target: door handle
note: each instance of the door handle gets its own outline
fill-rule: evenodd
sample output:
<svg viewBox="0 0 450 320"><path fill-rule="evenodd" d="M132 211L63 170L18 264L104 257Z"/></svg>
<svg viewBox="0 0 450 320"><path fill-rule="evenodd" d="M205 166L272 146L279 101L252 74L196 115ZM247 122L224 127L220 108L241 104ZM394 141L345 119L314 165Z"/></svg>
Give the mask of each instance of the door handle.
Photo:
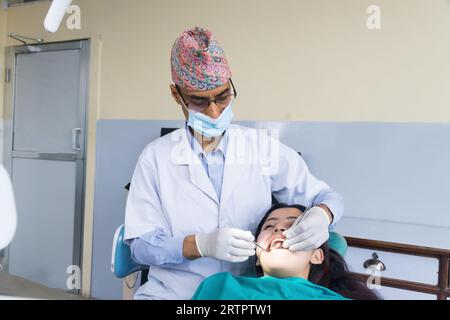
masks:
<svg viewBox="0 0 450 320"><path fill-rule="evenodd" d="M80 151L81 150L81 146L80 146L78 137L80 136L82 131L81 128L74 128L72 131L72 149L76 151Z"/></svg>

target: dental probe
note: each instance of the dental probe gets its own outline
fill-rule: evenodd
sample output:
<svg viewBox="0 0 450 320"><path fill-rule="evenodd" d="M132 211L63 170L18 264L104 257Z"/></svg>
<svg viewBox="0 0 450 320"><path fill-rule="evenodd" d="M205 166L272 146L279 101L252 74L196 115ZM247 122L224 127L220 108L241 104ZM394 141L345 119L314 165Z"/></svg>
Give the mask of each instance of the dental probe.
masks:
<svg viewBox="0 0 450 320"><path fill-rule="evenodd" d="M252 242L258 247L264 251L266 251L268 250L264 248L255 241Z"/></svg>
<svg viewBox="0 0 450 320"><path fill-rule="evenodd" d="M306 215L307 211L308 213L309 207L307 207L304 211L302 215L299 220L295 223L295 225L290 227L290 229L299 224L303 219Z"/></svg>
<svg viewBox="0 0 450 320"><path fill-rule="evenodd" d="M300 218L295 224L296 225L292 225L289 229L290 229L298 225L304 218L310 207L307 207L304 211Z"/></svg>

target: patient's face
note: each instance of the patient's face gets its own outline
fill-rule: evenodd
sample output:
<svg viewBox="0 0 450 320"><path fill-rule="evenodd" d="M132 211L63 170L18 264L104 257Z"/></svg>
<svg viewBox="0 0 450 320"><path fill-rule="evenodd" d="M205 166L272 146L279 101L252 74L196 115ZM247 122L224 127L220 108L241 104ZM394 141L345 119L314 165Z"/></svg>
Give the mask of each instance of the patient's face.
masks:
<svg viewBox="0 0 450 320"><path fill-rule="evenodd" d="M307 279L309 274L310 264L320 264L323 260L323 253L321 249L306 251L300 251L292 252L287 249L282 248L282 244L286 238L281 233L290 228L297 218L303 213L299 210L295 208L280 208L272 212L267 218L263 225L260 233L257 239L258 244L267 249L267 252L257 247L256 253L257 255L257 264L261 265L265 275L268 275L281 278L292 277L301 277Z"/></svg>

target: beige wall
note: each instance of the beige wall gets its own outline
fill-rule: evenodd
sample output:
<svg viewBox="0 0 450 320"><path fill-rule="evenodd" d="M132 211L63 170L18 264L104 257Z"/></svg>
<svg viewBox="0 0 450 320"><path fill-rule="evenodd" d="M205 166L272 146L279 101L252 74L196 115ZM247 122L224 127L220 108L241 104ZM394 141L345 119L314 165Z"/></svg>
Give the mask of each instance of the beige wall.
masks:
<svg viewBox="0 0 450 320"><path fill-rule="evenodd" d="M42 38L49 42L100 35L103 47L100 95L100 119L180 119L181 113L169 96L169 52L174 39L183 29L197 24L211 28L225 49L232 68L239 95L235 110L236 119L355 121L420 121L431 122L450 121L449 101L450 97L450 2L446 0L425 1L421 0L339 0L282 0L177 1L121 0L74 0L82 9L82 31L69 31L64 25L56 35L45 33L41 24L50 2L45 2L13 8L8 11L7 30ZM370 32L366 27L366 7L374 3L381 6L382 30ZM18 43L9 39L9 45Z"/></svg>

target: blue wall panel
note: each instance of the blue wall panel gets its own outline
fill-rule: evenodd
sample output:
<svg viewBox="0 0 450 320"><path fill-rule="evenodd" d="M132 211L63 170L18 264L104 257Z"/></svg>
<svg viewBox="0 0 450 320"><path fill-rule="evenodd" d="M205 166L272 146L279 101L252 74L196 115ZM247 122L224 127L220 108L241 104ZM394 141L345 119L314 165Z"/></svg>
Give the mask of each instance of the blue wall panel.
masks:
<svg viewBox="0 0 450 320"><path fill-rule="evenodd" d="M450 201L450 124L394 123L292 122L262 122L242 121L236 123L252 127L280 129L280 140L296 150L301 152L311 171L343 195L345 202L345 215L353 217L450 227L449 205ZM122 282L114 278L110 271L110 260L112 239L115 228L123 222L126 197L124 185L130 181L138 156L146 144L159 136L161 127L183 127L183 121L165 121L101 120L97 124L97 152L95 181L92 292L93 297L121 299Z"/></svg>

